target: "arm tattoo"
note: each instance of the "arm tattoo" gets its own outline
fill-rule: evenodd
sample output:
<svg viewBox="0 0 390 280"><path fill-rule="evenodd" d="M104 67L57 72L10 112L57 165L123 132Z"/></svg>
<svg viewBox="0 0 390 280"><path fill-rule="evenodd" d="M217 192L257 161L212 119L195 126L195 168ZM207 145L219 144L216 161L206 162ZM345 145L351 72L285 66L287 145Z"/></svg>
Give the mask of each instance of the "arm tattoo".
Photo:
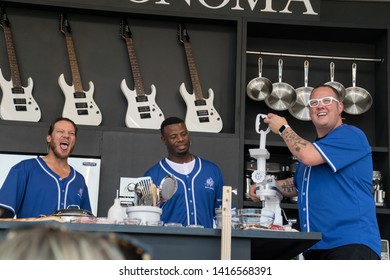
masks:
<svg viewBox="0 0 390 280"><path fill-rule="evenodd" d="M293 180L292 179L288 179L286 180L282 180L284 181L280 182L279 186L280 186L283 192L287 193L291 193L295 191L295 187L293 183Z"/></svg>
<svg viewBox="0 0 390 280"><path fill-rule="evenodd" d="M300 152L302 148L306 147L309 143L308 141L304 139L299 136L291 129L290 130L286 132L285 140L287 145L293 149L291 150L293 150L298 153Z"/></svg>

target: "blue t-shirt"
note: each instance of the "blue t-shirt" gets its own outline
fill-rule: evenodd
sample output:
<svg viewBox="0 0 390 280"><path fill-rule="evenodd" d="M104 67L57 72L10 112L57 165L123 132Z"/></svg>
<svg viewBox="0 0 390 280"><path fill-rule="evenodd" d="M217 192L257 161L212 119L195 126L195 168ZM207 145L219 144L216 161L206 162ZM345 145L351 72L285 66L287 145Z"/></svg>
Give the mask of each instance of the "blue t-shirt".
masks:
<svg viewBox="0 0 390 280"><path fill-rule="evenodd" d="M77 206L81 209L91 211L88 189L83 176L71 167L71 171L69 176L62 179L47 166L43 159L38 157L38 158L24 160L13 166L8 174L0 191L0 206L11 211L19 218L38 217L42 215L50 215L58 210L67 208Z"/></svg>
<svg viewBox="0 0 390 280"><path fill-rule="evenodd" d="M344 124L329 132L327 136L317 140L313 144L326 162L320 165L310 167L300 163L297 168L295 178L295 184L298 188L298 205L301 230L307 232L322 232L322 240L309 249L329 249L349 244L362 244L368 246L380 256L380 237L376 214L376 207L372 191L372 185L373 167L371 149L364 133L356 127Z"/></svg>
<svg viewBox="0 0 390 280"><path fill-rule="evenodd" d="M217 165L208 161L195 156L195 165L192 171L187 175L178 173L171 168L165 159L162 160L146 172L144 176L150 176L155 184L159 186L163 178L168 175L173 175L178 180L178 188L175 194L168 201L161 204L162 211L161 220L165 223L173 222L180 223L184 226L190 225L201 225L207 228L212 228L215 214L215 208L221 207L222 203L222 195L224 183L221 171Z"/></svg>

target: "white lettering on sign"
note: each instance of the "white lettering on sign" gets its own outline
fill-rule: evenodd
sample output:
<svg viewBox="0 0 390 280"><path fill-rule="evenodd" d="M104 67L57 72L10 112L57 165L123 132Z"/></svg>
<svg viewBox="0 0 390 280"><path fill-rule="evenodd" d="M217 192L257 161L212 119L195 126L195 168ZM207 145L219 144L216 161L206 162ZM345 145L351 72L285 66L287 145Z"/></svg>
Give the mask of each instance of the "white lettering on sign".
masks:
<svg viewBox="0 0 390 280"><path fill-rule="evenodd" d="M272 8L272 1L274 0L265 0L265 8L260 11L269 12L278 12ZM255 5L256 6L258 1L261 1L259 0L247 0L250 7L252 11L255 9ZM236 0L236 6L231 9L233 10L243 10L245 9L240 6L240 0Z"/></svg>
<svg viewBox="0 0 390 280"><path fill-rule="evenodd" d="M256 7L262 3L263 5L260 9L261 12L277 13L276 12L287 14L291 14L294 12L290 10L292 2L296 3L298 2L303 4L306 10L303 14L308 15L318 15L318 13L314 11L313 7L311 3L312 0L223 0L219 0L217 4L215 0L192 0L193 1L197 1L206 8L211 9L219 9L223 8L232 2L236 5L230 9L233 10L244 10L241 4L247 2L251 11L254 11ZM284 6L283 10L278 11L274 9L272 5L274 1L285 1L286 5ZM154 0L156 5L171 5L171 0ZM129 0L130 2L142 4L143 3L152 2L152 0ZM183 0L190 8L191 6L191 0ZM211 4L208 2L214 2ZM180 1L176 0L174 1Z"/></svg>
<svg viewBox="0 0 390 280"><path fill-rule="evenodd" d="M310 0L289 0L289 1L286 6L284 10L280 11L280 13L292 13L288 8L291 2L303 2L306 8L306 12L302 13L304 14L317 15L319 14L315 12L314 11L310 2Z"/></svg>

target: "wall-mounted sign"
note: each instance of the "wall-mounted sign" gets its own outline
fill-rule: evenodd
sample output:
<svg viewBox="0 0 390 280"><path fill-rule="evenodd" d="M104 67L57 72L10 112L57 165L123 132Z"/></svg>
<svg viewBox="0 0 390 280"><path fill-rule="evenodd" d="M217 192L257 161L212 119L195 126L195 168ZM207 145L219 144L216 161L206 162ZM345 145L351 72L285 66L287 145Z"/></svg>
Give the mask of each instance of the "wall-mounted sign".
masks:
<svg viewBox="0 0 390 280"><path fill-rule="evenodd" d="M193 12L209 13L230 15L280 19L283 18L290 19L313 20L319 20L320 8L320 0L120 0L122 1L131 3L133 7L158 9L168 11Z"/></svg>
<svg viewBox="0 0 390 280"><path fill-rule="evenodd" d="M315 17L319 16L320 0L180 0L122 0L137 4L140 6L157 7L161 9L172 10L177 10L179 7L181 11L211 11L218 12L223 11L225 14L228 10L230 14L251 14L254 16L261 16L268 17L272 15L280 17L283 17L287 15L293 15L298 18Z"/></svg>
<svg viewBox="0 0 390 280"><path fill-rule="evenodd" d="M320 4L321 0L69 0L65 1L61 0L9 0L9 2L45 5L75 8L127 12L163 13L175 16L182 16L186 14L198 14L213 17L213 15L220 16L249 17L263 19L275 19L279 20L284 19L289 20L320 21Z"/></svg>

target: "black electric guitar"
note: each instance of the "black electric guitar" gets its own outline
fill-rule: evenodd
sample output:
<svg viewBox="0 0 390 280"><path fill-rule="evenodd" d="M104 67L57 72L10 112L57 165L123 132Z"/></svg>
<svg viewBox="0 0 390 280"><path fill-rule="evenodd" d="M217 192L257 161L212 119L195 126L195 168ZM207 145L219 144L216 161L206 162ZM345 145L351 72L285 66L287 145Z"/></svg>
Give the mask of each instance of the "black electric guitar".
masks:
<svg viewBox="0 0 390 280"><path fill-rule="evenodd" d="M120 25L120 34L125 40L127 46L134 82L134 89L130 90L127 85L125 79L122 80L121 85L121 89L127 100L128 104L125 122L127 127L133 128L159 129L164 117L163 113L156 103L155 100L156 92L156 88L152 83L151 88L151 93L146 96L143 84L137 59L131 31L126 19L122 19Z"/></svg>
<svg viewBox="0 0 390 280"><path fill-rule="evenodd" d="M181 84L179 88L180 93L186 104L187 108L186 116L185 120L188 131L211 132L217 133L222 130L223 124L222 120L217 110L213 107L214 93L211 87L208 91L209 96L206 100L203 96L202 90L193 55L189 40L189 36L184 24L179 24L179 41L183 44L185 51L189 69L193 88L193 94L188 93L184 83Z"/></svg>
<svg viewBox="0 0 390 280"><path fill-rule="evenodd" d="M1 27L3 28L11 75L11 80L7 81L4 77L0 68L0 85L2 92L2 98L0 106L0 117L4 120L25 121L38 122L41 117L41 110L32 95L33 82L31 78L28 78L28 83L27 87L22 87L20 75L15 52L12 34L9 21L5 11L4 7L1 7Z"/></svg>
<svg viewBox="0 0 390 280"><path fill-rule="evenodd" d="M93 83L90 81L88 91L83 90L77 59L74 47L73 39L69 22L65 15L66 14L60 14L60 31L65 35L66 43L73 83L70 87L66 82L63 74L61 74L58 80L60 86L65 96L65 101L62 116L73 120L76 124L87 125L93 125L97 126L101 124L102 120L102 115L98 107L93 99L94 87Z"/></svg>

